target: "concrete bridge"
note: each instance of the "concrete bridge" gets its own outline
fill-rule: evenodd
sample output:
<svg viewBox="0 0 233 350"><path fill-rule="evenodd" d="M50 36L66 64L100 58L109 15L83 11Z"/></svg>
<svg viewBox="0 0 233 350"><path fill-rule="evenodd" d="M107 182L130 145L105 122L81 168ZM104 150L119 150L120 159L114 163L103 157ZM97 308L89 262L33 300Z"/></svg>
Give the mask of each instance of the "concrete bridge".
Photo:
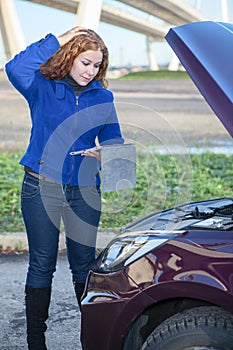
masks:
<svg viewBox="0 0 233 350"><path fill-rule="evenodd" d="M82 25L97 30L99 21L101 21L133 31L143 34L147 37L147 51L151 69L158 69L156 61L152 54L151 45L156 41L164 41L164 35L168 32L169 27L195 21L201 21L206 19L201 14L198 9L201 0L195 2L196 7L191 6L183 0L118 0L120 2L142 11L148 15L144 18L140 17L121 9L101 0L23 0L55 8L72 13L77 14L77 24ZM16 9L14 4L14 0L0 0L0 26L7 60L25 47L25 41ZM178 60L170 62L170 69L177 68ZM155 18L160 18L163 22L159 24L155 22ZM227 0L225 0L225 8L227 5Z"/></svg>

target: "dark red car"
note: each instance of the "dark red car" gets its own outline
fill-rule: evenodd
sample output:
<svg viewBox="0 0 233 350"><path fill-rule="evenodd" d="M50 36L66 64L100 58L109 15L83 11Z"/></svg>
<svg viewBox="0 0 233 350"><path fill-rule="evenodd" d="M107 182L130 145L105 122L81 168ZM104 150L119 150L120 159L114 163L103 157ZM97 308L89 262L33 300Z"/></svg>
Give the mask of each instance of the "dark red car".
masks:
<svg viewBox="0 0 233 350"><path fill-rule="evenodd" d="M152 214L130 225L102 251L89 275L82 303L82 322L81 337L84 350L202 350L233 350L233 198L222 198L187 204ZM229 131L233 136L233 25L213 22L198 22L171 29L166 38L207 101Z"/></svg>

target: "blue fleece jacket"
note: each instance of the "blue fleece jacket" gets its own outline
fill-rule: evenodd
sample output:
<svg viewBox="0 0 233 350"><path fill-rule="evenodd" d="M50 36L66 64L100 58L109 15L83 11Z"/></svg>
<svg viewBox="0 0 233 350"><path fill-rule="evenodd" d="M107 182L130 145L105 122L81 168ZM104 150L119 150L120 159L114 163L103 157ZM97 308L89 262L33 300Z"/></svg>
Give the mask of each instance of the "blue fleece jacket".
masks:
<svg viewBox="0 0 233 350"><path fill-rule="evenodd" d="M27 150L20 162L23 165L30 167L34 172L39 173L60 183L81 186L98 185L100 181L98 169L99 165L97 160L91 157L71 156L69 152L94 147L97 138L101 145L124 142L122 136L114 104L112 92L104 88L100 81L93 80L80 95L77 104L75 94L65 79L59 80L48 80L39 71L40 65L48 60L59 48L59 42L53 34L48 34L46 38L32 44L6 64L6 72L10 81L14 86L27 100L30 110L32 124L30 140Z"/></svg>

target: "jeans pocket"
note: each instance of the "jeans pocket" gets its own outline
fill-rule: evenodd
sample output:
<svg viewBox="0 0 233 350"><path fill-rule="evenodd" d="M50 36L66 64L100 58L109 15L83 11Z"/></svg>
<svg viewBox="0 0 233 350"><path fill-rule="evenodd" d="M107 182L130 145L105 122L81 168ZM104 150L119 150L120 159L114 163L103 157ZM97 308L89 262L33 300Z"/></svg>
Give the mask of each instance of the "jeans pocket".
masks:
<svg viewBox="0 0 233 350"><path fill-rule="evenodd" d="M27 175L25 175L22 185L21 196L23 198L32 198L40 194L40 187L39 180L35 178L36 179L31 179L31 177Z"/></svg>

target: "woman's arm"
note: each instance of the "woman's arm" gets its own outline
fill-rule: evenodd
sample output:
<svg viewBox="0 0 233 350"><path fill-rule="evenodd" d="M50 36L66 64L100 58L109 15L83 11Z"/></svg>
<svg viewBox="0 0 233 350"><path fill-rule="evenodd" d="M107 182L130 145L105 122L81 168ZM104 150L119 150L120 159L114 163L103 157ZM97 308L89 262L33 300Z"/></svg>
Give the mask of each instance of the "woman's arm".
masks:
<svg viewBox="0 0 233 350"><path fill-rule="evenodd" d="M117 115L115 108L114 103L111 103L106 106L103 103L102 108L102 114L106 109L106 113L110 108L110 112L107 119L100 132L99 131L98 140L100 145L103 145L122 144L124 143L124 139L123 139L121 130ZM99 150L97 150L93 149L84 151L81 155L83 156L87 156L94 157L101 161L101 146Z"/></svg>
<svg viewBox="0 0 233 350"><path fill-rule="evenodd" d="M124 139L123 139L121 130L120 125L115 107L114 102L108 105L111 106L111 110L105 124L101 130L98 136L98 140L100 145L120 144L124 144Z"/></svg>
<svg viewBox="0 0 233 350"><path fill-rule="evenodd" d="M83 27L78 26L66 32L58 37L56 37L52 34L48 34L45 38L38 41L34 43L29 46L23 51L18 54L10 61L6 65L6 72L8 77L11 82L19 92L23 94L27 99L28 95L28 90L32 84L36 73L39 69L41 64L45 63L59 48L70 40L75 36L86 31Z"/></svg>
<svg viewBox="0 0 233 350"><path fill-rule="evenodd" d="M15 56L12 60L7 63L5 67L7 76L16 89L26 97L27 97L27 92L33 82L35 75L36 71L38 71L41 64L46 62L59 48L60 46L59 42L56 37L52 34L48 34L45 38L32 44Z"/></svg>

